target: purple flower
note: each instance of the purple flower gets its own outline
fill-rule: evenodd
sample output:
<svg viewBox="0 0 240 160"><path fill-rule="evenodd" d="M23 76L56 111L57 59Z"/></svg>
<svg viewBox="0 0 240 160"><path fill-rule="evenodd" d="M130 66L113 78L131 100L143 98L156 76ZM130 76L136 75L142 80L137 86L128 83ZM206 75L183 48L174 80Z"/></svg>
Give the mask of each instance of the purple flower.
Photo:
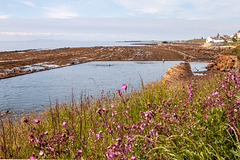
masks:
<svg viewBox="0 0 240 160"><path fill-rule="evenodd" d="M40 151L39 154L41 156L44 154L43 151Z"/></svg>
<svg viewBox="0 0 240 160"><path fill-rule="evenodd" d="M48 135L48 131L45 131L44 134L47 135Z"/></svg>
<svg viewBox="0 0 240 160"><path fill-rule="evenodd" d="M79 152L81 155L82 151L83 150L78 150L78 154Z"/></svg>
<svg viewBox="0 0 240 160"><path fill-rule="evenodd" d="M101 112L101 108L98 108L96 112L96 113L100 113Z"/></svg>
<svg viewBox="0 0 240 160"><path fill-rule="evenodd" d="M36 137L35 138L36 143L40 143L39 139Z"/></svg>
<svg viewBox="0 0 240 160"><path fill-rule="evenodd" d="M236 109L233 110L236 112L238 112L238 110Z"/></svg>
<svg viewBox="0 0 240 160"><path fill-rule="evenodd" d="M117 90L117 91L120 96L122 95L122 93L120 89Z"/></svg>
<svg viewBox="0 0 240 160"><path fill-rule="evenodd" d="M33 132L32 134L31 132L29 135L29 138L33 138L34 136Z"/></svg>
<svg viewBox="0 0 240 160"><path fill-rule="evenodd" d="M66 126L67 124L68 123L64 121L62 124L62 126Z"/></svg>
<svg viewBox="0 0 240 160"><path fill-rule="evenodd" d="M35 119L34 122L35 123L39 123L41 121L39 119Z"/></svg>
<svg viewBox="0 0 240 160"><path fill-rule="evenodd" d="M33 139L30 139L29 142L30 143L34 141Z"/></svg>
<svg viewBox="0 0 240 160"><path fill-rule="evenodd" d="M135 160L136 158L137 157L133 156L132 155L131 160Z"/></svg>
<svg viewBox="0 0 240 160"><path fill-rule="evenodd" d="M208 119L208 114L205 114L205 118Z"/></svg>
<svg viewBox="0 0 240 160"><path fill-rule="evenodd" d="M28 120L25 116L23 119L23 122L28 123L29 122L29 118Z"/></svg>
<svg viewBox="0 0 240 160"><path fill-rule="evenodd" d="M121 86L123 87L121 88L126 90L127 89L127 85L125 84L124 84Z"/></svg>
<svg viewBox="0 0 240 160"><path fill-rule="evenodd" d="M33 160L35 155L34 151L30 157L30 160Z"/></svg>
<svg viewBox="0 0 240 160"><path fill-rule="evenodd" d="M183 85L182 88L182 92L186 91L185 90Z"/></svg>

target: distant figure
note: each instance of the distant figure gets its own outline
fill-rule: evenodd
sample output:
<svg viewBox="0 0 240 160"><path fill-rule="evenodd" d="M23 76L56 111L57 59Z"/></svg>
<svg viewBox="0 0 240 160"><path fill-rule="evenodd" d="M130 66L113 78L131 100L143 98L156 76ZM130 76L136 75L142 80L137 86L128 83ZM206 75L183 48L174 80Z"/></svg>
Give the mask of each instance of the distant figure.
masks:
<svg viewBox="0 0 240 160"><path fill-rule="evenodd" d="M162 59L162 60L164 64L164 59Z"/></svg>

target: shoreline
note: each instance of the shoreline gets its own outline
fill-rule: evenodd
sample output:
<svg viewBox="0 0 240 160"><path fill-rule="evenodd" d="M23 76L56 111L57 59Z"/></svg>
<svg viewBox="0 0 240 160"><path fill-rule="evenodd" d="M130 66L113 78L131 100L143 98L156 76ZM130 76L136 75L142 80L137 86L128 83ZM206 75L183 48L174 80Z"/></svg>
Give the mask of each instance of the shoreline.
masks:
<svg viewBox="0 0 240 160"><path fill-rule="evenodd" d="M145 44L138 43L140 45L132 46L103 46L87 47L69 48L71 47L46 50L38 50L30 49L32 50L14 51L0 52L0 79L3 79L27 74L64 67L94 61L163 61L208 61L216 59L220 55L223 50L216 48L207 48L203 47L202 43L182 42L170 42L166 43L160 42L149 42L141 42ZM143 45L145 46L138 46Z"/></svg>

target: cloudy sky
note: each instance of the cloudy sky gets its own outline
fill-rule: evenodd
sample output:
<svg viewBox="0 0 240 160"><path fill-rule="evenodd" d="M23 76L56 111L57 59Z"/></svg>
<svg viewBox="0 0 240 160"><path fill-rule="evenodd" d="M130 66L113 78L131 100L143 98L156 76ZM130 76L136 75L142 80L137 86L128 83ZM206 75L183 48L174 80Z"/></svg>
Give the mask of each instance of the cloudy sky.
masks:
<svg viewBox="0 0 240 160"><path fill-rule="evenodd" d="M20 41L40 39L63 40L78 40L82 41L87 40L180 40L204 37L210 35L215 36L218 32L221 34L231 34L240 30L240 0L0 0L0 41Z"/></svg>

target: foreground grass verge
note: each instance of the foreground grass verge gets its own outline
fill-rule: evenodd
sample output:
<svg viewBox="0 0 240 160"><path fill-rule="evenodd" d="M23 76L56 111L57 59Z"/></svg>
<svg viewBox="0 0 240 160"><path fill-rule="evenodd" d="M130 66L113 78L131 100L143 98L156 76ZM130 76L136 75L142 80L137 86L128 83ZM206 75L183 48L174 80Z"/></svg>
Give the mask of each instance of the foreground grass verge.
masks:
<svg viewBox="0 0 240 160"><path fill-rule="evenodd" d="M240 76L230 72L225 75L212 75L199 80L194 80L169 86L160 82L156 82L145 85L139 90L135 90L128 94L126 85L122 85L122 89L111 95L104 95L100 98L94 99L87 96L82 96L79 101L74 101L70 104L57 104L54 106L49 106L49 109L41 113L32 113L31 115L25 116L20 120L10 115L2 116L0 122L0 158L22 158L41 159L52 158L57 159L61 158L104 159L236 159L240 158L239 131L240 126L239 123L240 113L239 109L240 99L239 91L240 85Z"/></svg>

